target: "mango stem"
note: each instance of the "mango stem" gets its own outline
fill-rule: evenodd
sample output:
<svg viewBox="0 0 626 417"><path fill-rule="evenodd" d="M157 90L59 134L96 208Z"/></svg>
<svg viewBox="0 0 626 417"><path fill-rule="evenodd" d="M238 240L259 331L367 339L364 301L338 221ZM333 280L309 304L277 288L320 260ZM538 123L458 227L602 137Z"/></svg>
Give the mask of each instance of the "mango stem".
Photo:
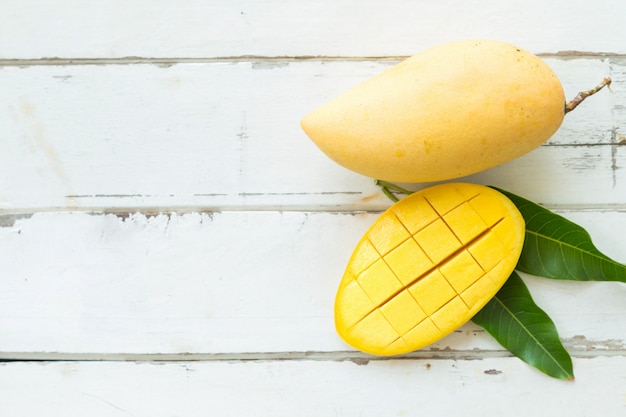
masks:
<svg viewBox="0 0 626 417"><path fill-rule="evenodd" d="M565 114L573 110L583 101L588 97L596 93L606 86L610 91L610 85L612 81L610 77L605 77L597 86L592 89L580 92L578 94L574 99L569 102L565 104Z"/></svg>

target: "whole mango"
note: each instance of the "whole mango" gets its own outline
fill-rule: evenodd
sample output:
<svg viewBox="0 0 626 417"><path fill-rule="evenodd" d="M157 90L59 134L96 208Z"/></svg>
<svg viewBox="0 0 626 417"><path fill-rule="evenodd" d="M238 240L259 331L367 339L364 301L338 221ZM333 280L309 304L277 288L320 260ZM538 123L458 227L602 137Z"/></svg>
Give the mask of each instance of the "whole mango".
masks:
<svg viewBox="0 0 626 417"><path fill-rule="evenodd" d="M327 156L344 167L372 178L401 182L425 182L447 180L469 175L497 166L529 152L549 139L559 129L565 114L565 97L561 83L549 66L537 56L511 44L490 40L468 40L448 43L421 52L351 89L305 116L301 122L303 130Z"/></svg>

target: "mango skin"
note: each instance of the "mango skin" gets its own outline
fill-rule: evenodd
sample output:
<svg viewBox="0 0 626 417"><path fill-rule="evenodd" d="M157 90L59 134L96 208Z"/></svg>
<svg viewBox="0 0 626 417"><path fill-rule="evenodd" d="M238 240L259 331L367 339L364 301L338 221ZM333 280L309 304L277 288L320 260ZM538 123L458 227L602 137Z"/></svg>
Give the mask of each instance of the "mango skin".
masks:
<svg viewBox="0 0 626 417"><path fill-rule="evenodd" d="M491 188L477 184L452 182L436 185L412 194L391 206L373 223L357 244L347 265L336 294L334 312L336 331L346 343L366 353L385 356L402 354L422 348L444 337L471 319L498 291L514 270L522 250L525 234L525 221L517 208L506 196Z"/></svg>
<svg viewBox="0 0 626 417"><path fill-rule="evenodd" d="M549 66L537 56L508 43L490 40L468 40L448 43L421 52L351 89L305 116L300 123L303 130L328 157L346 168L372 178L400 182L427 182L454 179L486 170L514 159L531 151L549 139L559 129L564 117L565 97L561 83Z"/></svg>

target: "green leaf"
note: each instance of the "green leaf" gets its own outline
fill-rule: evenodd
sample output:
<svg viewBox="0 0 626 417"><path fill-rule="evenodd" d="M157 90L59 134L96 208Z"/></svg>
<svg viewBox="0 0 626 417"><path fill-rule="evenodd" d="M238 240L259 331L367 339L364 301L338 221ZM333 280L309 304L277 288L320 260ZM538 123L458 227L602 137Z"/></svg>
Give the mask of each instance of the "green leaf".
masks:
<svg viewBox="0 0 626 417"><path fill-rule="evenodd" d="M574 379L572 360L560 341L555 325L544 311L535 304L524 282L517 273L513 272L498 293L473 317L472 321L482 327L496 339L502 346L525 362L551 377L570 380Z"/></svg>
<svg viewBox="0 0 626 417"><path fill-rule="evenodd" d="M507 196L518 208L526 222L526 231L523 249L519 260L516 269L534 275L557 279L587 281L615 281L626 282L626 265L616 262L599 251L594 245L588 232L580 226L551 211L544 208L533 202L506 191L493 187Z"/></svg>

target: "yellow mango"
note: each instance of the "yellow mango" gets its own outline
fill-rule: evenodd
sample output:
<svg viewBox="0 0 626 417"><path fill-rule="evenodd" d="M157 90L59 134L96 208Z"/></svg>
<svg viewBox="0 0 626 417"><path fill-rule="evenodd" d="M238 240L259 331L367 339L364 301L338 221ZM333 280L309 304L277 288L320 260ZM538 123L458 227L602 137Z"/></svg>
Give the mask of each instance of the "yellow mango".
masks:
<svg viewBox="0 0 626 417"><path fill-rule="evenodd" d="M547 64L538 57L520 48L503 42L487 40L469 40L447 43L421 52L351 89L305 116L301 122L302 129L328 157L346 168L372 178L401 182L426 182L454 179L489 169L525 154L548 140L559 129L565 114L565 98L561 83Z"/></svg>
<svg viewBox="0 0 626 417"><path fill-rule="evenodd" d="M525 223L516 206L500 192L485 186L467 183L446 183L427 188L404 198L387 209L366 232L357 245L348 263L337 292L334 308L336 331L348 344L364 352L379 355L395 355L417 350L442 338L470 320L496 293L514 270L521 252L525 231Z"/></svg>

